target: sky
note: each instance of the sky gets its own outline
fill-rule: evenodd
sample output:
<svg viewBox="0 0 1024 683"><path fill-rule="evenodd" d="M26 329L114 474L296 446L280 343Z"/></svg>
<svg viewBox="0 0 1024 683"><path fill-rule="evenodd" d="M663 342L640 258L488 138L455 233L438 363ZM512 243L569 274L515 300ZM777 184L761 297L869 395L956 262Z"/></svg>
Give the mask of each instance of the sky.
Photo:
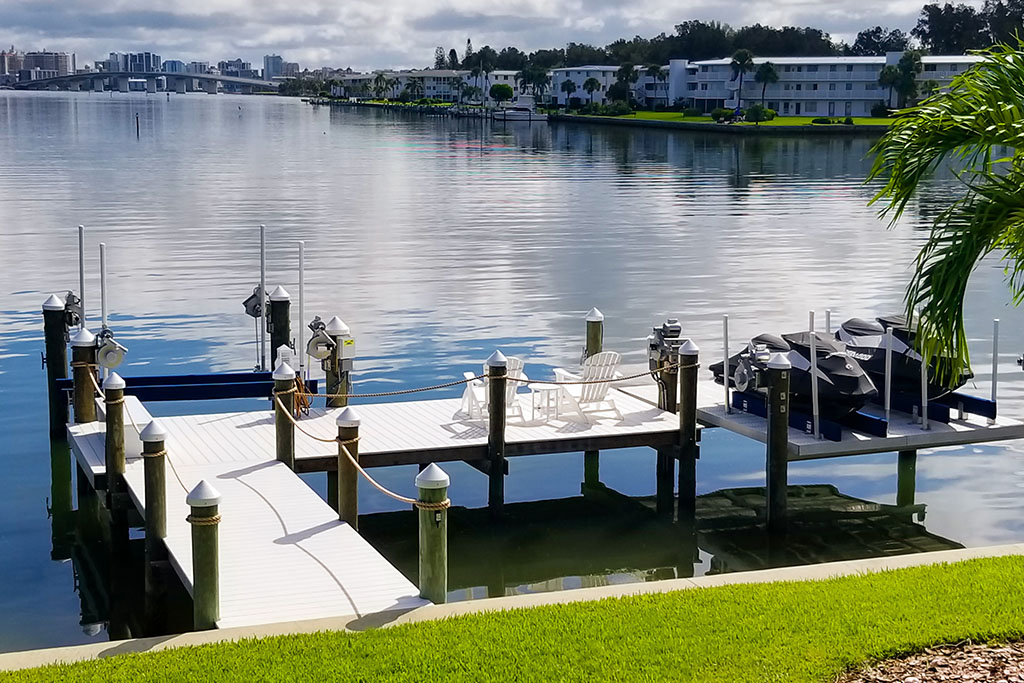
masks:
<svg viewBox="0 0 1024 683"><path fill-rule="evenodd" d="M750 24L812 26L828 31L835 38L851 42L860 29L880 25L908 30L914 26L925 0L746 0L742 3L717 0L385 0L119 0L0 0L0 46L76 52L79 66L105 57L110 51L154 51L164 59L216 61L241 57L260 69L263 54L275 53L304 67L421 68L432 64L435 46L456 47L461 57L468 37L475 47L513 45L527 51L575 42L605 45L618 38L672 33L675 24L692 19L723 21L735 27Z"/></svg>

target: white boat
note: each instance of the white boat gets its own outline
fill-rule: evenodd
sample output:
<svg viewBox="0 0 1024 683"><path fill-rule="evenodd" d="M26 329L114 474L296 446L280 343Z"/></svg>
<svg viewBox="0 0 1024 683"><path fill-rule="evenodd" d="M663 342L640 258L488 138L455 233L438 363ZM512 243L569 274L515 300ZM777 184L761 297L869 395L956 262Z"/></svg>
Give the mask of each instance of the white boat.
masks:
<svg viewBox="0 0 1024 683"><path fill-rule="evenodd" d="M493 120L500 121L517 121L538 122L547 121L547 114L537 113L533 95L519 95L512 105L494 110L492 114Z"/></svg>

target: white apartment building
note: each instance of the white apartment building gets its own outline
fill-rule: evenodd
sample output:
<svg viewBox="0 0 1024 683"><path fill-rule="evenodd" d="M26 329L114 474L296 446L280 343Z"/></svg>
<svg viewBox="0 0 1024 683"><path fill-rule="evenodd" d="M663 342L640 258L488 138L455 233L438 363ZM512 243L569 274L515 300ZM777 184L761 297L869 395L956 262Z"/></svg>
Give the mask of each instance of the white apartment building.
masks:
<svg viewBox="0 0 1024 683"><path fill-rule="evenodd" d="M759 57L754 60L754 69L744 75L742 93L738 93L739 80L732 71L731 58L693 62L673 60L670 65L668 96L671 103L680 100L707 113L716 107L743 108L762 101L762 84L755 82L756 67L765 62L772 62L780 80L765 87L764 97L765 105L780 115L799 116L870 116L872 106L882 100L895 107L895 92L891 102L889 90L878 83L881 70L887 65L896 65L903 53L893 52L883 56L853 57ZM923 72L918 75L919 84L934 80L940 88L948 85L953 77L969 68L982 58L971 55L922 57Z"/></svg>
<svg viewBox="0 0 1024 683"><path fill-rule="evenodd" d="M616 82L615 74L619 67L615 66L608 66L586 65L588 66L570 67L553 69L549 73L551 78L550 95L560 106L566 106L572 100L579 100L571 104L586 104L592 101L601 104L606 103L606 93L608 88ZM600 88L591 94L585 91L583 84L591 78L595 78L600 84ZM562 83L567 80L571 80L577 88L570 96L562 90Z"/></svg>

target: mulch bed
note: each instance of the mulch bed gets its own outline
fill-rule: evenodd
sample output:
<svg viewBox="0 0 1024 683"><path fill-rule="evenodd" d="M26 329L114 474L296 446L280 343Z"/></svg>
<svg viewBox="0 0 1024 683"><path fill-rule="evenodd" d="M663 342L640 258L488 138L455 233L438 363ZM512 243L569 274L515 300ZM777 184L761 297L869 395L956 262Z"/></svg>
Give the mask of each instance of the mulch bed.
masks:
<svg viewBox="0 0 1024 683"><path fill-rule="evenodd" d="M1024 683L1024 643L1012 643L992 645L974 644L968 641L960 644L933 647L912 655L883 661L868 669L848 673L837 679L837 683L929 683L941 681L990 681L994 683Z"/></svg>

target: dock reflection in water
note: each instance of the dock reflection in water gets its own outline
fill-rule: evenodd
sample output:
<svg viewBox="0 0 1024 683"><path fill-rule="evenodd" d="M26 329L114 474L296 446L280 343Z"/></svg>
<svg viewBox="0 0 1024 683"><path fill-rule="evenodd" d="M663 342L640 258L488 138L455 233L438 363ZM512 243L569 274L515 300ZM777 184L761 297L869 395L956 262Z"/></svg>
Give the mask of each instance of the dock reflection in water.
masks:
<svg viewBox="0 0 1024 683"><path fill-rule="evenodd" d="M924 525L925 505L885 505L843 494L833 485L789 486L789 532L783 541L769 537L764 528L764 487L725 489L698 496L696 535L655 513L655 497L627 497L601 485L588 487L582 497L506 505L506 524L493 525L486 509L451 508L449 519L449 600L462 600L743 571L962 548L963 544L928 532ZM417 542L415 513L403 511L361 516L359 531L415 584L417 580Z"/></svg>

